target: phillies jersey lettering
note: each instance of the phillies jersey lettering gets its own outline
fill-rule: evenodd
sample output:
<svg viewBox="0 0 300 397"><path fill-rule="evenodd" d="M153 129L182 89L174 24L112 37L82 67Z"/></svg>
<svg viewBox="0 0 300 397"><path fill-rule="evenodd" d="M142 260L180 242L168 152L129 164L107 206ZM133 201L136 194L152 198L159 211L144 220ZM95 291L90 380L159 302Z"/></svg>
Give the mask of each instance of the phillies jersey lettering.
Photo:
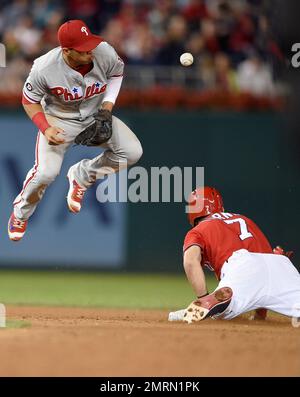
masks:
<svg viewBox="0 0 300 397"><path fill-rule="evenodd" d="M93 51L93 68L83 76L77 71L73 69L64 61L61 47L57 47L35 60L30 73L24 85L23 92L24 96L30 103L41 103L45 113L62 119L69 119L83 121L92 115L96 113L100 106L109 80L123 75L124 63L113 48L106 42L102 41Z"/></svg>
<svg viewBox="0 0 300 397"><path fill-rule="evenodd" d="M253 221L242 215L222 212L213 214L207 217L187 233L184 243L184 251L193 245L197 245L201 247L202 259L202 266L207 266L209 269L214 271L218 279L220 279L221 269L225 261L236 251L240 249L245 249L250 252L261 253L272 253L271 245L263 233Z"/></svg>
<svg viewBox="0 0 300 397"><path fill-rule="evenodd" d="M67 87L56 87L50 88L51 95L52 94L58 96L62 96L65 102L66 101L72 101L81 99L85 98L86 99L91 97L95 95L98 95L106 91L107 84L103 84L99 82L97 82L92 85L87 87L86 88L85 92L83 92L81 87L80 86L72 88L70 92Z"/></svg>

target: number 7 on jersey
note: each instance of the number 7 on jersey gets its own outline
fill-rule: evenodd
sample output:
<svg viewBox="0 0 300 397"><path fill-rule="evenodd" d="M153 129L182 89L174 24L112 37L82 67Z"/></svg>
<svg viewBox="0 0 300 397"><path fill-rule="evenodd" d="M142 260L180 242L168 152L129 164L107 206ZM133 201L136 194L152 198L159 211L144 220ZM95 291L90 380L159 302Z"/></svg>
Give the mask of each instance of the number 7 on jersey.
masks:
<svg viewBox="0 0 300 397"><path fill-rule="evenodd" d="M249 231L248 232L247 225L244 219L240 218L235 218L237 219L229 220L224 220L224 222L228 224L239 223L240 225L240 231L239 238L242 240L244 240L250 237L254 237L253 236Z"/></svg>

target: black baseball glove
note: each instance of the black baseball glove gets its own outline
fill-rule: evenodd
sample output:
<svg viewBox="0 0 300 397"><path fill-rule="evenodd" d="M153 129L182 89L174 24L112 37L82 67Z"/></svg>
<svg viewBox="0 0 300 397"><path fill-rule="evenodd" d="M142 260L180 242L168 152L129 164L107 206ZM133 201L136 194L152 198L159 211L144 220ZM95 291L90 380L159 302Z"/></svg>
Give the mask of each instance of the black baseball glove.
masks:
<svg viewBox="0 0 300 397"><path fill-rule="evenodd" d="M88 127L79 134L75 139L75 144L79 145L94 146L98 146L106 142L111 138L112 134L112 115L110 111L101 108L95 116L95 122Z"/></svg>

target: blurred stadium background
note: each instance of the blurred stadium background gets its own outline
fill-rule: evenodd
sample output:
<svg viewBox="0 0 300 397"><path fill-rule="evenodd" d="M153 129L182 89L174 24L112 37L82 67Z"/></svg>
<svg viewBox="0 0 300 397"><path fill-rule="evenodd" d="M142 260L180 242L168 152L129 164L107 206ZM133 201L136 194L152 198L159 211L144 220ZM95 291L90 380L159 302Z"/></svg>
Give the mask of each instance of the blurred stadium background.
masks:
<svg viewBox="0 0 300 397"><path fill-rule="evenodd" d="M280 81L280 70L282 66L283 55L276 41L271 26L274 11L270 0L209 0L87 0L83 2L79 0L0 0L0 41L6 45L8 66L2 73L0 85L0 100L6 104L18 104L23 83L35 58L57 46L57 28L67 19L83 19L95 33L99 33L114 46L127 65L126 76L119 106L153 105L157 104L172 107L176 105L194 107L215 105L233 108L277 108L282 104L274 99L284 93L286 88ZM195 62L192 68L178 68L180 54L187 51L195 56ZM174 92L171 99L165 92L155 90L156 86L172 88ZM245 93L249 96L231 99L232 95ZM185 91L192 88L192 93Z"/></svg>
<svg viewBox="0 0 300 397"><path fill-rule="evenodd" d="M98 33L114 46L126 64L124 83L114 112L130 126L142 142L145 154L138 164L148 169L152 166L205 166L205 184L213 185L222 191L227 211L240 212L253 218L261 227L274 245L280 244L287 249L295 251L295 264L299 261L298 245L299 205L300 191L299 184L298 133L288 127L284 110L292 87L286 80L287 53L280 41L280 8L273 7L276 1L250 0L126 0L56 0L0 0L0 41L6 46L7 66L0 69L0 126L1 134L0 157L0 220L1 224L0 263L1 268L17 268L103 270L126 272L152 272L179 273L178 279L183 280L182 257L182 242L188 227L183 203L98 204L95 197L95 189L89 190L83 211L77 216L68 213L65 200L67 190L66 171L71 164L84 157L94 157L95 150L72 148L67 154L61 174L49 189L29 224L28 232L20 243L12 244L6 234L6 226L13 200L20 189L26 173L34 161L35 128L26 116L20 104L22 87L34 59L58 45L56 35L59 25L68 19L83 19L94 33ZM184 68L179 63L180 54L187 51L193 53L195 61L192 67ZM8 291L17 280L10 273L2 272L2 289ZM12 296L9 301L16 303L12 293L1 297ZM184 290L191 292L182 280ZM151 285L160 285L155 279Z"/></svg>

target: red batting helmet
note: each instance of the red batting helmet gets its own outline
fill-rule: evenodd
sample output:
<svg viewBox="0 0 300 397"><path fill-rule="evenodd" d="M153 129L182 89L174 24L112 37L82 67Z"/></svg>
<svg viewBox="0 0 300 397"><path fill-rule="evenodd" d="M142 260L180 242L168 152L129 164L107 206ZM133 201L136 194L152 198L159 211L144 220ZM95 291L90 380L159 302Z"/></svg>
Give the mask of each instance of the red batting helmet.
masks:
<svg viewBox="0 0 300 397"><path fill-rule="evenodd" d="M190 224L194 227L195 225L194 223L196 219L202 217L218 212L223 212L224 210L222 196L215 188L206 186L202 188L196 188L191 194L189 198L188 205L188 219Z"/></svg>

